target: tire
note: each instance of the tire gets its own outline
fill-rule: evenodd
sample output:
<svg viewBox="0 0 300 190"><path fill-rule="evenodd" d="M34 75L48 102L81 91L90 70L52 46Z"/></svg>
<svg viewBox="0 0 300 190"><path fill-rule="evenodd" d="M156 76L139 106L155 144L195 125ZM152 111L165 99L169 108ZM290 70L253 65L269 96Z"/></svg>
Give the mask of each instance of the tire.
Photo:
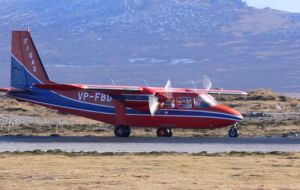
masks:
<svg viewBox="0 0 300 190"><path fill-rule="evenodd" d="M131 133L131 131L130 127L126 126L124 126L124 136L122 137L129 137Z"/></svg>
<svg viewBox="0 0 300 190"><path fill-rule="evenodd" d="M131 132L130 127L121 125L119 125L115 127L114 132L115 136L118 137L129 137Z"/></svg>
<svg viewBox="0 0 300 190"><path fill-rule="evenodd" d="M123 136L122 129L120 126L116 126L114 130L114 133L116 137L122 137Z"/></svg>
<svg viewBox="0 0 300 190"><path fill-rule="evenodd" d="M165 129L162 128L158 128L157 131L157 137L165 137L166 133L165 135L166 132Z"/></svg>
<svg viewBox="0 0 300 190"><path fill-rule="evenodd" d="M173 133L173 130L170 128L158 128L157 131L157 137L172 137Z"/></svg>
<svg viewBox="0 0 300 190"><path fill-rule="evenodd" d="M228 133L228 136L231 138L237 138L239 135L238 129L235 127L231 127Z"/></svg>
<svg viewBox="0 0 300 190"><path fill-rule="evenodd" d="M167 137L172 137L173 135L173 129L169 128L168 130L167 128Z"/></svg>

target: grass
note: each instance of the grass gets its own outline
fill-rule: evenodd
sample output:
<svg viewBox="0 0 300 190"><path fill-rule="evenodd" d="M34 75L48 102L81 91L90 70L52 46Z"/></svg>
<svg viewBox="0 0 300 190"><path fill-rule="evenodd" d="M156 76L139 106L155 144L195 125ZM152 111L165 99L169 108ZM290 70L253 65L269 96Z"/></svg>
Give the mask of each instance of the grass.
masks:
<svg viewBox="0 0 300 190"><path fill-rule="evenodd" d="M36 151L31 152L19 153L0 153L0 189L4 189L8 190L15 189L99 189L299 189L300 185L299 181L300 177L300 153L285 153L283 154L278 152L269 154L263 153L247 153L239 152L212 154L203 153L193 154L163 153L141 153L137 154L117 153L67 153L59 151L48 152Z"/></svg>

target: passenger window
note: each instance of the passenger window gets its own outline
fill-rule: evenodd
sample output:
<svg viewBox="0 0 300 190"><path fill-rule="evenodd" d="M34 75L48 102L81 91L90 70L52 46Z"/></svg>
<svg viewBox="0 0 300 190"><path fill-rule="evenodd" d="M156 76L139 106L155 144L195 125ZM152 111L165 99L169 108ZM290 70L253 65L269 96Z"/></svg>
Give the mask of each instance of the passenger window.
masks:
<svg viewBox="0 0 300 190"><path fill-rule="evenodd" d="M163 107L166 108L175 108L175 100L173 99L168 99L170 100L166 100L163 104Z"/></svg>
<svg viewBox="0 0 300 190"><path fill-rule="evenodd" d="M177 108L181 108L188 109L192 108L192 101L190 97L178 97L177 99L176 97Z"/></svg>

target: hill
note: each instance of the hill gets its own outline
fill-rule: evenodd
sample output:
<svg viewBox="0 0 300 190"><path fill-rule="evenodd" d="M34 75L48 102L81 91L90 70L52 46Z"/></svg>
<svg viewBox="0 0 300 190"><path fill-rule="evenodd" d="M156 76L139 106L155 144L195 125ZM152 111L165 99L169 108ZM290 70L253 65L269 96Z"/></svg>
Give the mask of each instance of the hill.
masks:
<svg viewBox="0 0 300 190"><path fill-rule="evenodd" d="M269 88L276 91L299 93L300 74L298 69L300 58L299 51L300 45L300 14L284 12L268 9L257 9L250 7L241 0L196 0L192 1L164 0L111 0L103 1L91 0L87 1L41 0L37 3L35 0L17 1L0 0L1 5L0 10L0 63L1 67L0 76L0 86L8 86L9 76L9 64L10 34L11 30L30 28L34 39L51 78L55 81L66 82L110 83L112 77L117 84L132 84L141 85L144 78L151 85L162 86L169 77L177 87L191 85L190 80L200 82L204 74L209 75L215 83L215 87L245 89Z"/></svg>

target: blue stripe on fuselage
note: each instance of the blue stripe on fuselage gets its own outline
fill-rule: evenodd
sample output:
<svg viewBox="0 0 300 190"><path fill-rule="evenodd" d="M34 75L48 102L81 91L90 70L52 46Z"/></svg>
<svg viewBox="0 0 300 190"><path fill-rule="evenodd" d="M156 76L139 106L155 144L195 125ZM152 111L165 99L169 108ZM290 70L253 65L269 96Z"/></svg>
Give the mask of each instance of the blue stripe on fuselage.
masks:
<svg viewBox="0 0 300 190"><path fill-rule="evenodd" d="M176 117L176 116L180 117L184 116L185 117L197 117L206 118L204 117L211 118L217 118L230 120L234 120L238 121L242 120L241 118L233 115L223 113L213 112L204 111L198 110L173 110L167 109L169 110L160 109L162 110L158 110L155 114L155 116L172 116ZM144 113L146 112L139 111L132 109L127 109L127 114L130 115L147 115L150 113Z"/></svg>
<svg viewBox="0 0 300 190"><path fill-rule="evenodd" d="M133 101L148 101L149 97L148 95L140 95L128 94L126 95L116 95L113 97L120 100Z"/></svg>

